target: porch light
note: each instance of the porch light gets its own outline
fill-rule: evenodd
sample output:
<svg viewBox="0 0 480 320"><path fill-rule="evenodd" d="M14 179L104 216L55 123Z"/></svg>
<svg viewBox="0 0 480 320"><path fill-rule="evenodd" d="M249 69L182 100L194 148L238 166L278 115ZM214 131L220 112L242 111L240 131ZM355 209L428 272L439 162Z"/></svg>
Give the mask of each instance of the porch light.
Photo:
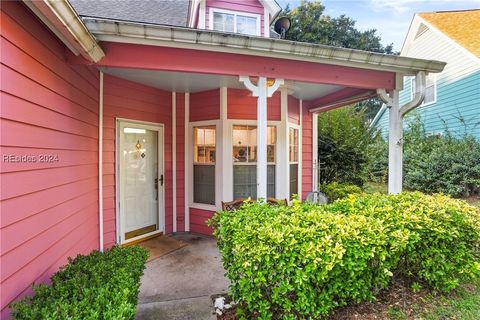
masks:
<svg viewBox="0 0 480 320"><path fill-rule="evenodd" d="M268 79L267 77L267 87L272 87L275 82L275 79ZM258 85L258 77L249 77L252 84L257 85Z"/></svg>

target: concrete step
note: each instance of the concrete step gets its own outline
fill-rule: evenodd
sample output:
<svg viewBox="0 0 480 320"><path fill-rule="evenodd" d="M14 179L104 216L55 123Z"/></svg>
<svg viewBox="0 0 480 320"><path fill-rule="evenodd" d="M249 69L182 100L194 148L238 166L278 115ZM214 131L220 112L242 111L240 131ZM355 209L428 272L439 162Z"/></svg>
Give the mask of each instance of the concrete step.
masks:
<svg viewBox="0 0 480 320"><path fill-rule="evenodd" d="M198 297L176 300L139 304L137 308L137 314L135 319L140 320L215 320L216 318L212 300L210 296L202 296Z"/></svg>

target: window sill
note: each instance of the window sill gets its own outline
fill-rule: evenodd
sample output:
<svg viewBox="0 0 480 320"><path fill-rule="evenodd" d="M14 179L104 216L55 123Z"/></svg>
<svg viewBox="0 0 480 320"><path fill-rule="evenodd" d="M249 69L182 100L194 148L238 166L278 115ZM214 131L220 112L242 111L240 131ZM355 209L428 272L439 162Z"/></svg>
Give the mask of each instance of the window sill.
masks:
<svg viewBox="0 0 480 320"><path fill-rule="evenodd" d="M197 203L190 203L189 206L191 208L203 210L217 212L215 211L219 211L219 209L214 205L205 204Z"/></svg>

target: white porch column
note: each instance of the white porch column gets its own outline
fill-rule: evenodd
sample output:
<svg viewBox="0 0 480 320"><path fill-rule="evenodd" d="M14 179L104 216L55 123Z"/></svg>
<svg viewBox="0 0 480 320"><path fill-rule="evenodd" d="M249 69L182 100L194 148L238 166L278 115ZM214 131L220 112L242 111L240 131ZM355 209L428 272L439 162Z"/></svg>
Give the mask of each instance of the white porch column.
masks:
<svg viewBox="0 0 480 320"><path fill-rule="evenodd" d="M244 83L245 87L251 91L253 96L257 98L257 199L267 199L267 97L271 97L273 94L283 83L283 79L276 79L272 86L268 86L266 77L258 77L258 82L256 87L251 81L249 76L240 76L239 80Z"/></svg>
<svg viewBox="0 0 480 320"><path fill-rule="evenodd" d="M425 94L425 72L419 71L415 78L415 94L412 100L400 107L399 102L399 91L403 86L403 75L397 73L397 83L401 83L396 89L387 93L385 89L377 89L378 97L389 107L389 146L388 169L388 192L391 194L397 194L402 192L403 180L403 119L406 114L421 104Z"/></svg>
<svg viewBox="0 0 480 320"><path fill-rule="evenodd" d="M388 189L389 193L396 194L400 193L402 191L403 171L403 120L400 113L399 98L399 93L397 89L390 93L391 101L391 105L389 109L389 145L388 168Z"/></svg>
<svg viewBox="0 0 480 320"><path fill-rule="evenodd" d="M257 198L259 198L267 199L267 83L265 77L260 77L258 80L258 84L257 113Z"/></svg>

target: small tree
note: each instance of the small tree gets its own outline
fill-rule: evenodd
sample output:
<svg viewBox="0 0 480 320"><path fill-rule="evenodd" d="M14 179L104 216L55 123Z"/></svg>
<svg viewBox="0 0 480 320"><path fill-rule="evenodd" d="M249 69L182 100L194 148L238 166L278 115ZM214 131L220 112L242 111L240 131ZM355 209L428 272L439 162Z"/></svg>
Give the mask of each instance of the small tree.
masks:
<svg viewBox="0 0 480 320"><path fill-rule="evenodd" d="M364 110L357 110L353 107L346 107L319 114L318 125L318 147L320 167L320 183L330 183L334 181L362 186L367 179L368 147L373 143L375 138L370 131L366 119Z"/></svg>

